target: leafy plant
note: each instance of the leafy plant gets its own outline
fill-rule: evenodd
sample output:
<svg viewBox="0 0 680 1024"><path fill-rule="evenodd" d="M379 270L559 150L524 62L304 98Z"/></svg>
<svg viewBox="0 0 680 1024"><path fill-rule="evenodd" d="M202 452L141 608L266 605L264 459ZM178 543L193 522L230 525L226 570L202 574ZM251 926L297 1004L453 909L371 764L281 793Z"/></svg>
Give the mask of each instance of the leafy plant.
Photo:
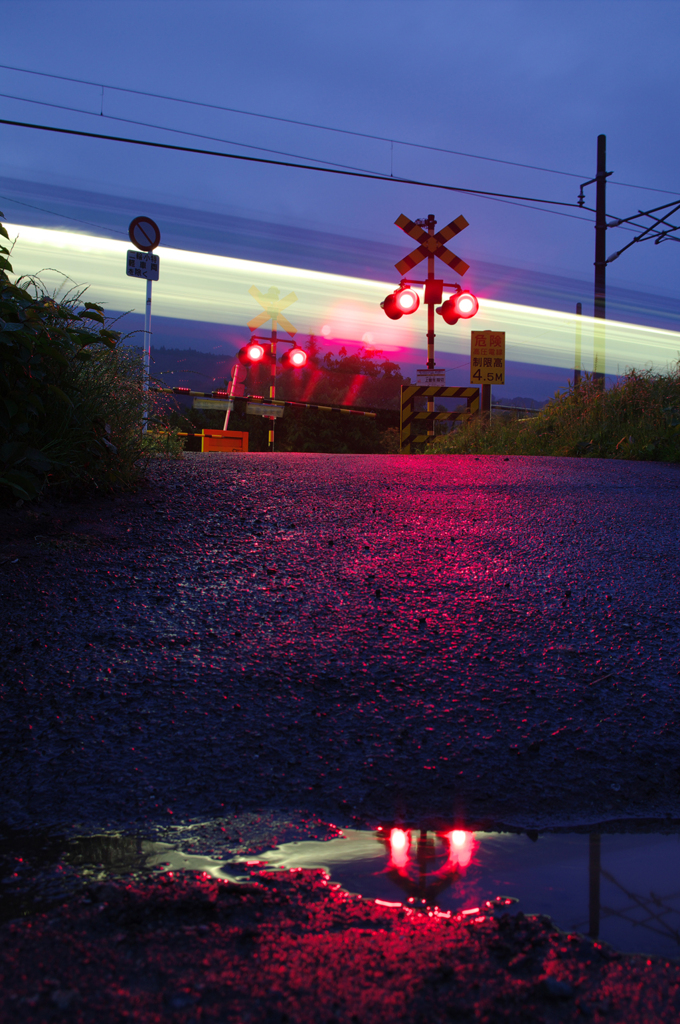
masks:
<svg viewBox="0 0 680 1024"><path fill-rule="evenodd" d="M587 375L576 387L572 385L560 392L534 418L526 419L493 416L488 427L477 420L445 436L436 438L427 447L428 452L540 455L648 460L680 461L680 363L663 375L631 369L611 388L604 390L600 382Z"/></svg>
<svg viewBox="0 0 680 1024"><path fill-rule="evenodd" d="M140 419L145 406L153 414L153 397L143 390L141 360L119 344L122 335L107 321L101 305L82 301L82 293L68 295L60 301L46 293L38 278L11 279L7 230L0 222L0 499L34 500L48 485L71 489L76 486L128 486L137 477L155 442L142 436Z"/></svg>

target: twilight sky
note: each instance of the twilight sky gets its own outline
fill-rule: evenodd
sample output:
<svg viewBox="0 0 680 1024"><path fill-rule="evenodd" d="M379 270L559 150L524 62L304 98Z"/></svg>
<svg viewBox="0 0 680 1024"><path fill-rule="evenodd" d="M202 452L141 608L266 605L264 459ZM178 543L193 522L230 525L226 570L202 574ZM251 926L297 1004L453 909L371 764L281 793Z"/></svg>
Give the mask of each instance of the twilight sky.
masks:
<svg viewBox="0 0 680 1024"><path fill-rule="evenodd" d="M91 0L0 1L0 64L150 92L396 140L384 141L167 101L0 69L0 110L5 118L265 156L268 151L448 184L575 203L580 183L594 174L597 133L607 134L610 213L623 217L680 197L680 141L677 130L680 6L675 0L251 0ZM85 193L129 199L130 215L147 212L145 202L251 220L258 232L268 222L409 248L393 222L401 211L414 219L435 212L441 226L462 212L471 225L451 247L474 267L475 260L583 280L584 312L591 312L594 233L587 214L563 208L567 216L432 189L160 151L0 126L0 207L11 221L39 223L42 215L17 200L50 209L50 188L82 191L81 219L105 226ZM609 269L609 284L675 297L680 268L680 245L636 245ZM100 116L104 114L212 137L211 141ZM494 160L432 152L403 142L459 151ZM631 236L612 230L607 252L619 249ZM40 202L21 192L19 183L40 185ZM78 113L26 101L29 99L93 112ZM535 165L563 174L512 166L495 160ZM126 210L113 230L126 231ZM287 262L279 250L272 262ZM594 187L585 190L594 205Z"/></svg>

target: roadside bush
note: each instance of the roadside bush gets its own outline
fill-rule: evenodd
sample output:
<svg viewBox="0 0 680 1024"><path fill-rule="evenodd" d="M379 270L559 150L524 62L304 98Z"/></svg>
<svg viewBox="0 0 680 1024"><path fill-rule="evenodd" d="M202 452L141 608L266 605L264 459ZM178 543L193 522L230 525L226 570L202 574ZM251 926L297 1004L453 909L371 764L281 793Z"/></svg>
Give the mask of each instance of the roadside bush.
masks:
<svg viewBox="0 0 680 1024"><path fill-rule="evenodd" d="M574 456L644 460L680 461L680 363L664 374L631 370L611 388L604 390L599 382L587 375L577 387L572 386L560 393L535 416L527 420L492 417L490 425L486 428L477 420L447 435L435 438L427 447L428 453Z"/></svg>
<svg viewBox="0 0 680 1024"><path fill-rule="evenodd" d="M34 500L47 486L59 488L62 493L90 487L101 488L128 487L138 479L149 456L180 449L172 435L159 438L141 432L141 414L146 407L153 422L155 407L153 395L143 390L141 358L119 344L121 336L106 319L101 305L82 301L82 292L60 300L47 294L38 278L10 279L9 247L0 243L0 500ZM8 239L7 231L0 223L0 237Z"/></svg>

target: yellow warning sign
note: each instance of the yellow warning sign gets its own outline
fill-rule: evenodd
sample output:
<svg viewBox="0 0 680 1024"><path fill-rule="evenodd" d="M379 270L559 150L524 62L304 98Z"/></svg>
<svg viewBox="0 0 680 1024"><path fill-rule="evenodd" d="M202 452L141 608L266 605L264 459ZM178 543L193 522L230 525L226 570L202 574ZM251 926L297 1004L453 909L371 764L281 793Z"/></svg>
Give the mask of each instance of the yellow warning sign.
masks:
<svg viewBox="0 0 680 1024"><path fill-rule="evenodd" d="M471 331L471 340L470 383L478 385L483 384L505 384L505 332L481 331Z"/></svg>

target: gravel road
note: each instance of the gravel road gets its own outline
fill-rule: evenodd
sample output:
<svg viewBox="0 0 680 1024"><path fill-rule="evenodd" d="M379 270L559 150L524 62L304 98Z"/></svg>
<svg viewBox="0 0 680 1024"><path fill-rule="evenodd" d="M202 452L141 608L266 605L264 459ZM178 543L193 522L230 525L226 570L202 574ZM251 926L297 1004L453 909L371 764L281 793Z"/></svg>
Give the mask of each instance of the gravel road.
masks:
<svg viewBox="0 0 680 1024"><path fill-rule="evenodd" d="M84 829L149 825L275 810L284 817L306 812L340 824L400 821L419 826L453 821L538 828L611 819L680 817L678 544L680 469L671 465L589 460L455 456L196 455L154 464L148 484L134 496L10 511L3 515L0 572L3 626L0 738L0 822L13 827Z"/></svg>

